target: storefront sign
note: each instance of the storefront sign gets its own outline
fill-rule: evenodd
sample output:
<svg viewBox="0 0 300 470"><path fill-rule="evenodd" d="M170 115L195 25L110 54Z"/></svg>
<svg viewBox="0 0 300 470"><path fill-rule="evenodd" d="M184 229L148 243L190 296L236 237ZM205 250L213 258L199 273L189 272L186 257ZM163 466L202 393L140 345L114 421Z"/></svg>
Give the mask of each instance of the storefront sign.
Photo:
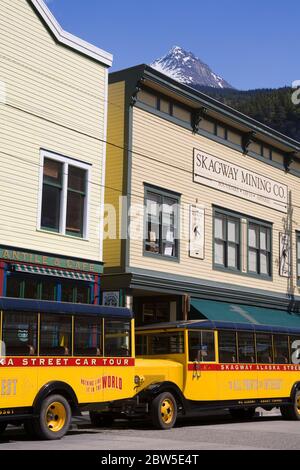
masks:
<svg viewBox="0 0 300 470"><path fill-rule="evenodd" d="M71 270L75 270L93 273L103 273L103 265L100 263L93 263L87 262L83 260L76 260L59 257L54 257L46 255L36 254L31 252L21 251L14 250L6 247L1 246L0 249L0 259L10 261L21 263L26 263L66 269Z"/></svg>
<svg viewBox="0 0 300 470"><path fill-rule="evenodd" d="M256 173L194 148L194 182L202 184L248 200L271 208L286 213L288 202L288 187L261 174Z"/></svg>
<svg viewBox="0 0 300 470"><path fill-rule="evenodd" d="M197 207L192 205L190 208L190 248L189 252L191 257L200 259L204 259L204 243L205 229L204 224L205 212L204 208Z"/></svg>
<svg viewBox="0 0 300 470"><path fill-rule="evenodd" d="M284 233L280 233L279 235L280 239L279 238L280 248L280 273L279 271L280 276L285 277L289 277L291 273L291 261L290 263L291 256L290 235Z"/></svg>

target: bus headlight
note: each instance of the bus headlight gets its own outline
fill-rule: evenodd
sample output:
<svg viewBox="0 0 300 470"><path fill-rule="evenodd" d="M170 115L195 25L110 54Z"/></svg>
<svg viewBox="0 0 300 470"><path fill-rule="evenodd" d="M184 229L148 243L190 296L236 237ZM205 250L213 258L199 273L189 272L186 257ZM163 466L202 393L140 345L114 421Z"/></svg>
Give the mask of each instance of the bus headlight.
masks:
<svg viewBox="0 0 300 470"><path fill-rule="evenodd" d="M135 385L139 386L144 382L144 378L143 376L139 376L137 374L134 378L134 381Z"/></svg>

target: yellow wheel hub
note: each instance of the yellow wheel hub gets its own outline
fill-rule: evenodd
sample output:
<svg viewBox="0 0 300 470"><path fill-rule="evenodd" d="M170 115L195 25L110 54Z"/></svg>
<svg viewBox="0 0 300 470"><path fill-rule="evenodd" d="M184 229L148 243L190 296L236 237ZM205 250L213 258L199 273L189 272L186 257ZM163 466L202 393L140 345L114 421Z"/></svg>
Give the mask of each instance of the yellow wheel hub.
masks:
<svg viewBox="0 0 300 470"><path fill-rule="evenodd" d="M54 402L49 405L49 406L46 412L46 421L48 429L54 432L59 432L64 426L66 422L67 414L64 405L58 402Z"/></svg>
<svg viewBox="0 0 300 470"><path fill-rule="evenodd" d="M174 415L174 405L171 399L165 399L161 404L161 413L162 419L165 424L169 424L172 422Z"/></svg>

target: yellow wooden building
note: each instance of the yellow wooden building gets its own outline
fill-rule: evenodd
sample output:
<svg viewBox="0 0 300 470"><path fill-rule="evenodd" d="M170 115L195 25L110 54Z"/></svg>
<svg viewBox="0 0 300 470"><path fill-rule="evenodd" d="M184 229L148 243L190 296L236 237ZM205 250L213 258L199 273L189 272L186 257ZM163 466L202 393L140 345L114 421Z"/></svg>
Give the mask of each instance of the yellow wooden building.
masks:
<svg viewBox="0 0 300 470"><path fill-rule="evenodd" d="M99 275L103 270L102 233L101 225L104 202L105 148L107 121L108 70L112 63L112 55L87 43L63 30L42 0L0 0L0 151L1 173L0 209L1 213L0 236L0 296L35 298L93 303L99 301Z"/></svg>
<svg viewBox="0 0 300 470"><path fill-rule="evenodd" d="M133 306L138 324L189 318L211 318L236 321L256 317L257 309L263 309L264 317L281 311L283 322L291 314L296 315L300 298L299 282L300 254L300 144L292 139L189 87L179 83L146 65L141 65L110 74L106 191L106 203L116 209L116 227L112 228L113 217L106 215L104 250L105 267L103 281L105 301Z"/></svg>

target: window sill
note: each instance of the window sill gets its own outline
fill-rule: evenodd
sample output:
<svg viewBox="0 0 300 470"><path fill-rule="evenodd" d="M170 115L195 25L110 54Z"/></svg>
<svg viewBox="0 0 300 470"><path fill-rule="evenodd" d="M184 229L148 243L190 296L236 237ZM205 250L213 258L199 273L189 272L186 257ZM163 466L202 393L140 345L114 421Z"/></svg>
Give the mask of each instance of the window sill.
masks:
<svg viewBox="0 0 300 470"><path fill-rule="evenodd" d="M159 254L152 253L150 252L144 251L143 254L143 256L159 260L174 262L178 263L180 262L178 257L172 257Z"/></svg>
<svg viewBox="0 0 300 470"><path fill-rule="evenodd" d="M64 234L62 233L49 230L40 228L41 229L37 229L37 232L49 235L53 235L57 236L74 240L87 242L91 241L87 238L81 237L75 236L77 235Z"/></svg>

